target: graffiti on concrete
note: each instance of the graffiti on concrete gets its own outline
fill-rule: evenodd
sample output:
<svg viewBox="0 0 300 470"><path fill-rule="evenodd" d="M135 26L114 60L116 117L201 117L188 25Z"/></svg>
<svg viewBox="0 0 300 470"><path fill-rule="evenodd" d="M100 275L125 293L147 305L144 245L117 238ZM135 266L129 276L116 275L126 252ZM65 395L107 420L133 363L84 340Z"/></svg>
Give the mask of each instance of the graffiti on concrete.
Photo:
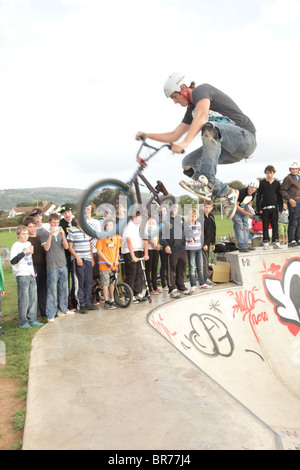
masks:
<svg viewBox="0 0 300 470"><path fill-rule="evenodd" d="M190 316L190 322L192 329L187 337L185 334L185 339L199 351L211 357L222 356L227 357L231 356L234 350L234 342L225 323L218 318L210 314L197 314L195 313ZM183 347L189 348L183 341L182 343Z"/></svg>
<svg viewBox="0 0 300 470"><path fill-rule="evenodd" d="M291 441L289 446L288 444L288 449L291 450L300 450L300 437L296 430L281 430L279 434L280 436L283 440L288 438L296 441L292 442Z"/></svg>
<svg viewBox="0 0 300 470"><path fill-rule="evenodd" d="M173 338L177 333L176 331L172 332L168 329L168 327L164 324L164 320L160 314L158 314L158 320L155 320L152 316L150 320L154 328L170 341L173 345L174 343Z"/></svg>
<svg viewBox="0 0 300 470"><path fill-rule="evenodd" d="M263 273L263 283L267 297L274 305L274 311L282 324L286 325L290 332L295 336L299 333L300 329L300 258L294 258L287 260L283 267L277 266L275 270L273 265Z"/></svg>
<svg viewBox="0 0 300 470"><path fill-rule="evenodd" d="M268 316L265 311L257 313L253 312L258 302L266 303L261 299L256 297L256 292L257 294L258 290L255 285L252 290L228 291L229 295L234 297L235 303L232 308L233 308L233 318L236 318L236 315L240 313L244 316L242 316L243 321L249 320L248 321L256 339L259 344L259 339L256 333L255 328L260 322L264 322L268 321Z"/></svg>
<svg viewBox="0 0 300 470"><path fill-rule="evenodd" d="M253 350L245 349L245 352L253 353L254 354L260 358L263 362L265 361L262 355L257 352Z"/></svg>
<svg viewBox="0 0 300 470"><path fill-rule="evenodd" d="M212 310L216 311L220 313L222 313L222 311L217 307L220 307L220 304L218 300L217 301L211 300L209 305L209 309Z"/></svg>

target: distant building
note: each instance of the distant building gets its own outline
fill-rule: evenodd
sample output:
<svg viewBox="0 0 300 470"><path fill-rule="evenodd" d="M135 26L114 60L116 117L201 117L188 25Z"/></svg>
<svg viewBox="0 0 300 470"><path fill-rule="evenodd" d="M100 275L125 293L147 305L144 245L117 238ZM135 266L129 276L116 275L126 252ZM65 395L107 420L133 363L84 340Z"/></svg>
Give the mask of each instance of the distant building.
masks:
<svg viewBox="0 0 300 470"><path fill-rule="evenodd" d="M11 218L28 213L30 214L33 210L34 209L38 208L42 211L43 215L44 216L48 216L52 213L58 213L60 208L60 206L56 206L55 204L48 204L47 201L43 201L43 206L38 206L20 207L16 207L11 209L9 213L8 218Z"/></svg>

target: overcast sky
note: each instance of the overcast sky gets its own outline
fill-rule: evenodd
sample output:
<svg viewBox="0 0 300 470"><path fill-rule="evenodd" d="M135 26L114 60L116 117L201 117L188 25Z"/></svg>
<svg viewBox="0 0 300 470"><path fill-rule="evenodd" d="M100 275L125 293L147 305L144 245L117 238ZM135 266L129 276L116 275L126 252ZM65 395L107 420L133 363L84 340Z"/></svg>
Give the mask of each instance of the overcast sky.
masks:
<svg viewBox="0 0 300 470"><path fill-rule="evenodd" d="M0 189L46 186L85 188L98 179L112 177L127 181L136 169L135 156L139 145L135 139L136 131L161 132L174 130L183 117L184 109L164 97L163 85L168 75L177 70L183 70L196 84L210 83L229 95L250 118L257 128L258 147L250 161L218 167L218 177L226 182L237 179L246 184L251 177L263 177L265 165L272 163L277 170L276 177L281 180L288 173L289 161L300 158L297 122L300 106L299 80L300 22L300 0L294 0L175 0L115 0L110 2L99 0L0 0L0 152L1 156ZM154 159L145 174L153 182L160 178L175 196L184 193L177 183L182 178L181 157L166 150ZM202 142L199 136L187 150L192 150Z"/></svg>

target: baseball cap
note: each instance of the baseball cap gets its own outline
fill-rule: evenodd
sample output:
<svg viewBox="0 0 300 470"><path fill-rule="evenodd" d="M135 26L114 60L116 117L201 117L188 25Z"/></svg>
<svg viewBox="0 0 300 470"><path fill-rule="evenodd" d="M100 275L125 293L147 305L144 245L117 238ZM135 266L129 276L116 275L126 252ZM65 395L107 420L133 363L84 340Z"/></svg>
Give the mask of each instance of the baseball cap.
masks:
<svg viewBox="0 0 300 470"><path fill-rule="evenodd" d="M30 216L41 215L42 215L42 210L38 208L36 208L32 210Z"/></svg>
<svg viewBox="0 0 300 470"><path fill-rule="evenodd" d="M68 203L64 204L63 204L60 209L60 213L61 213L65 211L71 210L72 212L72 208L70 204Z"/></svg>

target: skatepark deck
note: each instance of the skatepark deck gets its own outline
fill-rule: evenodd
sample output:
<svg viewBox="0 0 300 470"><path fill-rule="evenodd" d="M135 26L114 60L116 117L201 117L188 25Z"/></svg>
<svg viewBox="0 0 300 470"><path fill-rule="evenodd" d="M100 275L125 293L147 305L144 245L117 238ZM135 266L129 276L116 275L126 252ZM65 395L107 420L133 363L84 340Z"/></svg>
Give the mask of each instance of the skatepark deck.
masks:
<svg viewBox="0 0 300 470"><path fill-rule="evenodd" d="M153 297L153 303L144 302L124 310L105 311L101 306L98 311L57 318L54 323L43 326L34 338L30 361L26 419L23 443L23 450L74 450L187 449L193 450L216 449L297 449L300 445L300 341L299 328L300 284L299 280L300 250L288 249L266 252L259 250L249 253L228 252L223 259L231 263L231 282L176 300L170 300L167 292Z"/></svg>

